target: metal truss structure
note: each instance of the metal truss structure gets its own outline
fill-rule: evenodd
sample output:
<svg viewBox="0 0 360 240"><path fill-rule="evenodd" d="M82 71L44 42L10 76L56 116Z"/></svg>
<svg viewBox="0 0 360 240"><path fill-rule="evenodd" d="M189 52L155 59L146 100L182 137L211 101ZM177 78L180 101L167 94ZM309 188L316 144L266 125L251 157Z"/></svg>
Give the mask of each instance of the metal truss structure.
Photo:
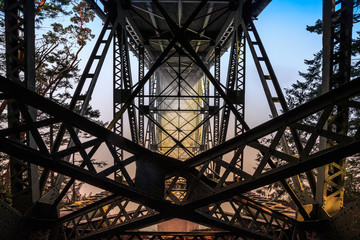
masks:
<svg viewBox="0 0 360 240"><path fill-rule="evenodd" d="M344 173L346 158L358 156L360 147L360 133L358 124L349 130L347 125L350 119L360 123L352 112L360 110L360 79L350 79L351 39L353 1L324 1L324 87L324 92L321 96L294 109L289 109L254 22L271 0L228 0L212 1L166 0L102 1L100 6L93 0L86 1L103 21L104 25L71 100L69 108L65 108L35 93L34 44L34 1L5 1L6 25L7 77L0 76L0 100L8 102L8 126L0 129L0 151L10 156L12 196L12 207L1 201L0 220L1 229L7 229L3 236L16 239L198 239L314 239L314 234L320 239L359 239L358 201L344 208ZM84 117L106 55L113 44L113 100L114 118L106 129ZM273 119L251 129L245 120L245 60L247 53L252 55ZM109 195L60 218L57 207L76 179L105 190ZM265 206L248 192L279 181L297 209L297 219ZM178 232L151 232L138 230L175 217L211 227L212 231ZM54 145L50 150L42 135L50 125L57 125L59 129ZM105 152L110 156L105 169L97 169L91 160L93 156ZM229 56L227 78L222 80L220 60L229 48ZM261 155L253 171L243 167L254 162L254 157L246 155L246 149L256 149ZM138 58L138 79L132 77L130 52ZM45 187L50 170L57 173L56 184L50 189ZM73 153L81 158L80 164L69 161ZM60 146L65 137L70 138L67 147ZM74 112L75 106L81 106L79 114ZM85 133L91 138L81 138L79 133ZM37 112L47 117L37 119Z"/></svg>

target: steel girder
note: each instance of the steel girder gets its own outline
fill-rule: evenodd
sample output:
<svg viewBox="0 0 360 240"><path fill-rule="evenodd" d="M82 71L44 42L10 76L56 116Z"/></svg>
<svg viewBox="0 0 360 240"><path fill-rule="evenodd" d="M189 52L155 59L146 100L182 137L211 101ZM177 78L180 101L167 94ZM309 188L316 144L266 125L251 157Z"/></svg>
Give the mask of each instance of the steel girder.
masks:
<svg viewBox="0 0 360 240"><path fill-rule="evenodd" d="M354 2L350 0L337 2L333 1L324 1L323 16L323 26L324 30L323 45L323 61L322 92L326 92L350 81L351 77L351 60L352 36L353 14L353 6ZM320 205L327 215L332 216L336 214L343 208L345 188L345 178L346 160L344 157L318 169L318 177L316 199L318 204ZM349 130L349 108L344 107L338 109L331 114L324 128L326 129L335 128L337 132L344 134ZM327 148L337 143L323 137L320 148ZM321 215L320 211L318 214Z"/></svg>
<svg viewBox="0 0 360 240"><path fill-rule="evenodd" d="M205 152L181 162L173 158L152 152L76 114L34 94L2 78L0 89L8 98L15 99L22 113L26 117L20 126L0 130L1 151L48 168L115 193L106 203L102 201L60 220L64 224L63 233L82 238L98 237L148 225L161 220L176 217L227 230L244 238L269 239L294 239L299 233L298 222L277 213L265 210L263 206L239 196L243 193L261 186L285 179L329 162L329 155L332 159L350 156L358 152L359 142L359 133L341 133L323 130L324 123L334 107L345 106L358 109L359 104L354 96L359 93L359 78L336 90L253 129L249 129L243 119L243 115L237 111L229 94L209 71L209 63L204 63L204 59L211 59L211 52L204 57L190 41L203 41L203 39L186 36L187 30L208 1L202 1L188 19L179 13L178 24L173 21L163 8L164 2L153 1L152 10L149 14L158 18L160 13L174 34L170 37L157 28L168 42L160 47L161 53L144 77L139 79L135 89L128 88L130 95L123 103L109 127L111 129L134 102L141 92L149 78L158 81L150 92L158 95L161 78L168 72L179 83L187 84L187 80L182 82L183 74L204 75L210 80L236 118L247 132L227 141ZM126 168L130 163L147 161L152 163L154 167L164 169L165 177L173 180L167 187L165 196L151 196L137 189ZM42 140L40 134L42 127L58 122L62 123L65 132L70 135L74 145L64 150L48 150ZM298 152L299 158L294 157L288 153L277 150L281 137L288 126L292 129L306 131L312 134L304 148ZM245 146L257 149L263 153L263 157L255 173L248 173L236 164ZM97 150L100 143L104 143L115 163L102 171L95 169L90 159ZM167 131L161 124L163 117L158 114L154 117L148 113L150 144L157 145L162 137L155 138L158 133ZM128 17L127 21L122 20L121 25L129 33L130 41L138 43L144 39L135 37L140 35L130 17L131 10L125 9L118 5L117 9ZM31 148L9 138L9 134L14 134L30 130L34 136L38 149ZM227 16L227 24L216 37L215 41L225 47L230 40L229 35L234 29L231 20L237 13L232 13ZM315 140L320 136L336 141L338 145L322 151L312 152ZM268 1L246 1L244 7L254 12L242 18L249 24L247 17L255 15ZM48 114L49 118L38 122L27 113L26 104ZM186 179L187 188L183 197L178 198L173 193L179 178ZM83 161L79 166L60 160L73 153L79 153ZM322 112L315 127L300 123L305 117ZM207 169L209 165L220 166L221 171L217 171L219 181L214 181ZM176 70L171 57L192 62L189 67L180 67ZM283 159L280 164L267 172L263 167L267 164L272 164L272 157ZM119 170L125 178L125 182L116 182L109 176ZM259 139L273 133L275 136L270 146L261 143ZM76 128L91 135L93 139L85 141L77 136ZM134 155L126 159L120 158L116 152L116 148ZM134 213L125 208L129 201L141 207ZM184 139L177 139L168 131L167 136L174 138L173 143L183 149L188 149L180 144ZM150 96L156 100L152 104L159 106L166 103L163 97ZM230 161L222 159L223 155L236 149L234 156ZM239 182L229 181L230 174L241 177ZM119 209L115 217L110 214L113 208ZM203 38L205 23L198 33ZM214 7L209 2L208 13ZM169 96L175 88L170 88L170 92L164 92ZM146 47L147 56L153 53ZM198 123L195 129L206 125ZM196 95L206 99L209 95ZM233 4L225 1L225 7ZM20 98L28 99L25 104ZM185 124L193 125L188 119ZM225 10L217 19L225 15ZM123 39L126 47L128 39ZM185 91L185 86L177 85ZM196 64L200 70L193 69ZM153 78L156 73L160 78ZM202 132L207 134L207 127ZM194 112L199 110L189 109Z"/></svg>
<svg viewBox="0 0 360 240"><path fill-rule="evenodd" d="M88 109L92 94L94 90L103 64L111 42L113 36L119 23L118 17L111 26L109 19L104 25L86 65L74 93L69 105L69 109L73 110L78 106L80 110L79 115L84 116ZM63 192L59 194L59 192L64 181L64 176L59 175L57 178L54 187L41 197L40 202L47 204L57 205L71 185L74 180L70 180ZM59 150L66 132L66 125L61 125L52 147L51 152L55 152ZM40 178L40 186L41 192L43 192L49 173L47 169L44 169ZM69 139L68 148L75 146L74 139ZM67 155L63 160L70 161L70 155ZM78 129L74 129L76 136L78 133Z"/></svg>
<svg viewBox="0 0 360 240"><path fill-rule="evenodd" d="M142 79L144 77L145 65L144 47L141 45L139 46L138 47L139 64L138 75L138 79ZM138 124L139 128L139 143L141 146L145 146L145 138L144 133L145 135L145 128L144 130L145 125L144 120L144 113L139 113L139 120ZM139 103L139 108L144 107L145 105L144 93L144 89L143 88L140 92Z"/></svg>
<svg viewBox="0 0 360 240"><path fill-rule="evenodd" d="M216 90L215 94L215 98L214 107L216 107L217 101L216 95L217 91L228 107L239 121L243 124L245 129L249 129L249 128L241 115L236 110L230 98L221 87L221 83L215 78L219 75L219 48L215 49L215 76L211 75L209 71L198 54L194 50L191 45L190 41L182 36L178 37L178 41L181 45L189 54L196 65L203 71L213 85ZM161 13L164 17L172 33L175 34L180 28L174 21L160 4L156 1L153 1ZM288 184L284 180L280 180L284 186L284 187L297 205L301 214L305 219L309 218L304 208L296 195ZM217 144L219 135L217 118L215 116L214 121L214 143ZM210 166L215 166L215 168L212 173L217 176L220 171L220 168L216 160L210 162ZM246 28L246 22L242 19L240 20L243 30L243 31L247 33ZM220 182L218 185L220 186L225 181L228 176L226 175ZM270 159L269 162L270 166L274 168L275 164ZM278 83L274 77L273 81L275 86ZM236 162L238 157L233 158L232 162ZM241 13L242 8L240 4L239 8ZM265 92L269 89L264 88ZM206 165L203 169L203 170L208 166ZM248 20L251 25L251 20ZM240 13L239 17L242 18ZM254 29L254 26L250 26ZM262 43L257 43L260 45ZM263 53L264 57L266 55ZM264 78L262 76L262 81ZM301 147L299 150L301 151Z"/></svg>
<svg viewBox="0 0 360 240"><path fill-rule="evenodd" d="M284 96L282 92L276 76L266 52L259 35L254 24L250 19L248 27L243 20L241 23L241 28L246 38L257 69L272 116L274 117L278 116L280 111L286 112L289 110ZM303 201L301 202L296 195L302 195L302 199L311 199L311 197L305 192L299 177L295 175L292 179L294 186L294 190L289 184L284 181L280 181L299 209L299 211L304 218L308 218L308 215L302 205L309 202ZM290 128L290 131L296 147L300 153L303 149L298 132ZM287 154L291 153L288 141L285 137L285 135L279 134L278 136L280 139L282 147ZM315 193L315 180L312 172L307 172L306 174L313 196ZM272 94L271 88L276 89ZM275 164L269 163L271 168ZM277 102L281 106L275 106ZM274 149L277 146L273 146Z"/></svg>
<svg viewBox="0 0 360 240"><path fill-rule="evenodd" d="M34 67L35 58L34 54L35 50L35 29L34 16L34 1L4 1L5 19L6 63L6 76L14 82L21 83L32 91L35 91L35 65ZM10 161L11 189L13 206L18 210L23 213L29 209L33 202L37 201L40 195L38 181L38 171L37 167L10 156ZM8 125L10 128L19 126L22 117L16 103L11 100L6 100L8 108L7 111ZM22 132L11 136L11 138L27 142L29 146L34 147L33 137L27 132ZM33 117L37 113L32 109L30 113Z"/></svg>
<svg viewBox="0 0 360 240"><path fill-rule="evenodd" d="M222 47L218 46L215 49L215 54L214 73L214 77L217 82L220 83L220 58L221 52L220 54L221 48ZM219 113L217 112L214 116L214 121L213 126L214 124L213 142L213 146L215 146L219 144L220 132L219 128L220 126L219 117ZM214 106L215 110L219 109L220 105L220 96L218 91L214 87Z"/></svg>
<svg viewBox="0 0 360 240"><path fill-rule="evenodd" d="M80 210L67 215L59 219L60 233L66 236L59 236L59 239L63 238L68 239L74 238L91 237L96 237L103 234L102 231L106 230L106 234L110 234L110 232L116 230L117 232L127 230L135 227L142 226L161 220L162 216L157 212L141 204L138 204L124 197L117 195L112 195L103 199L83 208Z"/></svg>
<svg viewBox="0 0 360 240"><path fill-rule="evenodd" d="M338 146L307 156L301 157L295 161L294 157L289 156L285 157L283 153L275 151L272 153L283 157L291 162L285 165L237 183L222 187L213 194L188 201L178 210L174 205L162 200L151 199L131 188L109 179L90 170L83 169L58 159L64 152L49 154L28 147L6 138L7 134L23 130L15 129L5 129L1 131L1 151L59 172L64 173L81 180L113 192L120 192L137 201L144 202L149 206L161 212L174 208L176 213L172 217L177 216L181 218L203 222L210 222L214 224L213 220L201 220L200 216L194 217L184 216L181 212L188 212L192 209L196 209L229 197L235 196L254 188L303 172L330 161L329 156L344 157L357 152L359 144L358 135L350 136L344 136L323 130L319 123L313 136L322 135L333 138L340 142ZM282 126L292 125L303 129L307 127L300 124L294 124L297 120L323 109L330 109L336 102L356 107L360 104L353 101L343 101L359 92L360 79L357 79L299 108L278 117L234 139L216 147L194 158L189 162L182 164L186 166L196 166L200 159L215 157L239 147L243 144L248 144L260 148L266 148L266 146L258 146L254 140L262 136L266 135ZM74 113L59 106L13 83L6 79L2 78L1 90L16 99L24 96L30 99L27 104L43 111L45 110L55 118L61 119L72 126L88 132L95 136L102 138L107 138L110 143L115 144L115 142L127 151L148 151L141 147L119 137ZM35 126L41 124L28 122L23 128L32 129L36 136ZM159 154L163 160L162 164L171 162L178 164L177 160L172 160ZM82 147L95 145L93 143L85 142ZM224 223L218 223L222 228ZM215 155L213 151L220 152ZM339 93L345 93L341 97ZM79 145L75 151L79 151ZM110 166L113 169L119 167Z"/></svg>
<svg viewBox="0 0 360 240"><path fill-rule="evenodd" d="M113 76L113 115L115 116L118 110L120 110L122 106L122 98L125 94L124 88L123 86L124 84L122 80L122 66L121 59L122 61L121 54L121 45L127 43L122 43L124 38L122 37L123 31L119 31L120 37L114 36L113 48L113 71L114 69ZM118 135L123 136L123 129L124 131L123 123L123 119L117 121L112 130ZM122 161L124 160L124 153L122 149L115 147L119 160ZM114 175L114 179L122 180L122 176L121 171L117 170Z"/></svg>

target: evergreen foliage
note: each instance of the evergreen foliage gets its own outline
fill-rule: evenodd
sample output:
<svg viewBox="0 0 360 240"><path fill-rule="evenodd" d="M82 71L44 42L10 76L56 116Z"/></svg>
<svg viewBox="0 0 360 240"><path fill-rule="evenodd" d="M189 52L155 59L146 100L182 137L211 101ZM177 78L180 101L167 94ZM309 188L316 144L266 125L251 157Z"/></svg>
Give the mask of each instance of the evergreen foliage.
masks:
<svg viewBox="0 0 360 240"><path fill-rule="evenodd" d="M88 26L95 18L95 14L84 1L76 0L35 0L35 17L36 33L35 50L36 92L41 95L67 107L72 97L72 92L81 75L79 67L80 55L86 44L95 37ZM0 198L10 202L10 191L9 166L7 157L0 152ZM0 64L1 62L0 74L5 75L5 40L4 17L4 2L0 0ZM45 142L51 150L51 148L60 126L60 124L55 124L41 130ZM100 116L100 112L89 105L85 116L103 125L101 121L97 120ZM6 126L6 109L7 101L0 101L0 126ZM67 199L72 201L79 198L79 191L82 184L78 184L73 188L72 196L67 196ZM46 188L51 188L55 181L56 173L51 172L48 184ZM45 113L38 112L37 120L47 117ZM65 147L69 140L69 136L65 135L62 143ZM105 162L97 162L96 165L100 167L104 166ZM81 106L76 106L75 111L79 111ZM87 137L86 134L80 133L82 137ZM62 21L65 19L70 19L70 21Z"/></svg>

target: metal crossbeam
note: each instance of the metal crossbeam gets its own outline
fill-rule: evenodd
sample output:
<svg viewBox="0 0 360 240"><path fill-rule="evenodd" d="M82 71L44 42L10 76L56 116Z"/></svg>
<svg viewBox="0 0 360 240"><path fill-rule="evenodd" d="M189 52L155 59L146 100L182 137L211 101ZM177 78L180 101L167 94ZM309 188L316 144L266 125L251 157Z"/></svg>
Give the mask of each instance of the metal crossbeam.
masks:
<svg viewBox="0 0 360 240"><path fill-rule="evenodd" d="M334 105L338 101L341 107L341 101L349 97L353 94L356 94L356 90L352 91L350 90L351 86L357 89L360 79L355 79L346 86L350 88L339 88L314 100L284 114L239 136L232 139L219 146L188 160L184 165L188 167L195 167L208 161L209 158L213 159L241 146L245 145L254 146L256 140L273 132L277 132L281 127L290 126L297 121L302 119L325 108L333 109ZM311 160L314 165L323 164L331 159L325 159L325 156L330 156L333 151L334 157L349 154L351 155L355 153L358 142L357 135L354 135L338 145L329 149L317 152L310 155L300 153L300 159L288 155L288 160L284 159L284 160L289 162L284 165L244 180L243 182L232 183L224 187L218 191L219 198L225 197L225 191L230 196L258 187L254 181L254 177L260 180L259 182L264 181L262 184L266 181L261 179L271 176L275 177L277 180L292 176L296 172L303 172L314 167L307 166L307 164L311 165ZM285 171L285 169L289 169L286 175L274 176L280 171ZM247 183L248 181L253 183L250 189L246 188L242 190L243 185L250 187ZM208 197L208 201L213 201L209 199L215 199L217 194L212 194ZM342 147L349 149L347 153L341 151ZM344 99L336 94L345 94ZM291 165L295 165L299 168L296 171ZM312 149L311 142L306 148ZM238 185L239 192L235 191ZM320 129L324 123L317 127ZM333 136L339 135L332 132ZM291 172L290 169L295 170L295 172ZM281 125L276 124L281 122ZM262 134L258 135L261 131ZM340 136L336 139L340 139ZM281 155L276 156L281 157Z"/></svg>
<svg viewBox="0 0 360 240"><path fill-rule="evenodd" d="M351 75L351 60L352 38L353 12L353 1L345 0L343 1L325 1L323 11L323 23L324 33L323 44L324 48L323 53L323 61L322 92L326 92L350 81ZM344 204L346 158L340 159L318 169L318 177L316 197L317 202L329 216L333 216L341 210ZM349 108L345 106L333 111L326 124L323 129L336 128L336 132L345 136L348 132ZM336 145L336 141L332 141L331 138L321 138L320 148L324 149Z"/></svg>
<svg viewBox="0 0 360 240"><path fill-rule="evenodd" d="M210 205L205 214L217 219L222 222L241 226L245 228L253 229L254 231L264 235L271 239L293 239L293 236L300 232L296 230L298 223L292 219L282 214L273 211L265 207L255 203L249 199L241 197L237 197L232 199L216 203Z"/></svg>
<svg viewBox="0 0 360 240"><path fill-rule="evenodd" d="M235 183L221 189L216 193L206 197L199 198L184 205L186 211L195 208L205 206L210 203L215 202L227 196L231 197L242 192L294 175L330 161L328 156L341 157L350 155L357 152L359 145L358 134L353 137L347 138L346 142L330 149L309 156L303 159L299 162L293 162L278 168L238 183ZM1 136L1 151L6 152L12 155L25 158L26 161L30 161L59 172L67 174L81 180L114 192L120 191L133 199L143 202L146 201L147 205L154 206L158 209L164 209L153 199L149 199L120 184L101 176L97 176L89 170L85 170L62 161L58 161L44 155L46 153L38 153L38 151L19 144ZM285 125L289 125L299 119L327 107L331 107L334 103L342 101L353 95L358 93L360 88L360 79L357 79L342 87L322 96L315 100L301 107L272 120L265 124L238 137L234 137L234 142L244 143L242 139L246 139L250 143L254 141L248 135L257 137L260 130L262 130L261 135L267 135L270 130L268 126L274 126L275 130L279 124ZM0 89L8 94L17 98L24 96L30 97L29 104L57 117L72 123L76 127L81 127L79 123L85 122L85 119L79 121L81 117L57 105L46 100L38 101L41 97L13 83L6 79L2 78ZM108 132L107 135L111 136L110 132L106 130L100 130L100 127L95 124L88 123L89 127L81 128L94 134L104 132ZM229 151L240 146L228 143L230 147ZM198 157L213 153L210 149L209 151ZM178 215L182 218L184 218L179 209ZM340 92L347 93L342 96L337 95ZM129 151L131 147L122 145ZM305 111L307 114L298 114ZM140 150L140 145L135 149ZM161 205L166 204L163 201ZM308 109L307 112L303 109Z"/></svg>
<svg viewBox="0 0 360 240"><path fill-rule="evenodd" d="M107 235L114 230L119 231L120 228L122 231L127 230L135 224L140 227L145 221L147 224L152 223L158 219L159 222L162 218L157 212L141 204L136 203L124 197L117 195L112 195L63 217L58 220L61 226L61 232L59 239L63 238L68 239L76 238L77 239L93 237L100 235L104 235L105 230ZM131 212L129 209L130 206Z"/></svg>
<svg viewBox="0 0 360 240"><path fill-rule="evenodd" d="M360 141L359 125L352 132L347 132L348 109L359 110L360 78L349 81L352 6L348 0L333 2L324 10L333 11L336 4L341 4L341 10L324 20L325 41L324 72L324 85L328 84L331 91L299 107L289 111L269 59L252 20L256 18L267 5L270 0L242 1L179 1L149 0L101 1L103 10L94 1L88 0L89 4L105 23L68 109L33 93L35 73L31 67L31 55L34 51L32 30L29 24L33 24L34 17L27 9L29 1L6 1L7 57L8 78L0 77L0 98L9 102L9 126L0 130L0 151L16 160L23 169L12 176L20 176L28 190L32 190L31 201L14 196L14 206L28 210L36 200L37 188L44 189L48 171L55 171L58 175L56 186L45 194L26 215L41 221L53 214L67 192L76 180L104 189L109 196L49 223L27 231L36 234L53 225L52 237L62 239L164 239L220 239L247 239L304 239L304 230L315 231L296 220L260 204L247 192L279 181L297 207L299 213L306 221L324 216L314 208L311 214L305 208L300 179L296 175L306 173L314 197L305 196L306 200L315 198L330 216L340 209L329 209L331 198L338 199L341 207L345 158L359 153ZM114 47L114 118L106 129L84 117L111 41ZM245 43L250 47L274 119L252 129L245 123ZM138 229L174 218L178 218L222 230L222 232L190 233L138 233ZM54 147L49 149L41 134L41 130L54 123L61 126ZM243 168L244 151L248 147L262 154L253 172ZM231 46L226 87L220 79L220 61L222 54ZM91 158L104 150L110 153L104 160L111 163L103 169L98 169ZM132 79L129 50L139 59L139 76L137 82ZM321 170L316 183L311 170L334 161L325 171L328 185L323 184ZM30 163L44 167L40 180L29 170ZM290 152L285 136L290 135L295 139L296 155ZM65 148L59 148L65 134L70 137L70 144ZM339 36L332 32L333 26L326 26L325 20L340 29ZM297 132L306 132L308 136L303 145ZM36 111L44 113L48 118L41 120L36 118ZM80 162L69 162L70 155L79 155ZM85 132L91 138L83 140L77 132ZM231 138L228 131L234 124L235 136ZM77 105L82 105L80 114L72 112ZM316 120L314 125L306 124L309 117ZM267 144L260 139L272 135ZM26 88L19 85L24 75ZM318 149L319 138L320 144L333 143ZM329 122L336 115L340 120ZM64 175L71 178L64 184ZM24 132L29 140L21 139ZM132 140L125 138L128 131ZM338 42L340 51L334 51ZM30 175L34 184L29 185ZM214 66L214 75L209 71ZM191 12L185 9L191 5ZM342 127L333 128L331 124ZM280 108L284 113L279 115Z"/></svg>
<svg viewBox="0 0 360 240"><path fill-rule="evenodd" d="M111 42L111 41L119 22L118 18L111 27L109 20L105 23L95 45L93 50L81 76L70 103L69 108L70 110L74 110L77 106L80 107L79 115L84 116L88 109L92 94L94 90L103 64ZM59 195L59 190L64 180L64 176L58 176L55 183L54 187L42 196L41 200L43 203L52 204L59 201L59 196L55 197L53 196ZM65 131L66 133L65 125L61 125L54 142L51 151L56 152L60 147L64 137ZM40 185L41 191L43 191L49 174L49 170L45 169L40 178ZM69 140L68 147L72 147L74 144L73 140ZM70 154L64 158L68 162L70 159ZM77 135L79 129L75 129L75 135ZM88 85L88 87L84 89L84 85Z"/></svg>
<svg viewBox="0 0 360 240"><path fill-rule="evenodd" d="M145 65L144 52L144 48L141 44L138 48L139 56L139 71L138 75L139 75L138 79L142 79L144 77ZM145 145L144 140L144 114L140 112L139 115L139 124L138 122L139 130L139 144L143 146ZM140 92L139 103L139 107L145 106L144 97L144 90L143 88Z"/></svg>

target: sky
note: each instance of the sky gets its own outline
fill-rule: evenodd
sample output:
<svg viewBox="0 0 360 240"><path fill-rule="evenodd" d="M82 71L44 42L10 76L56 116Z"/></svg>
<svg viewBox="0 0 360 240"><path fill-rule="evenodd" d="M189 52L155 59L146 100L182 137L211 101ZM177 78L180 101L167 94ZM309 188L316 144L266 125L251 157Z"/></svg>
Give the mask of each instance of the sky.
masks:
<svg viewBox="0 0 360 240"><path fill-rule="evenodd" d="M298 1L274 0L268 6L260 15L257 21L254 22L256 26L274 70L280 85L282 89L291 87L291 84L298 80L302 80L298 73L300 71L306 71L306 66L303 59L312 59L314 53L318 52L321 48L322 40L321 36L306 31L306 26L314 24L316 20L322 18L322 1ZM255 126L261 123L270 116L269 109L266 104L265 96L263 93L261 84L256 70L253 64L253 59L248 55L247 62L248 66L247 70L246 91L246 106L249 110L246 114L247 121L250 126ZM250 111L250 109L257 109L257 111Z"/></svg>

